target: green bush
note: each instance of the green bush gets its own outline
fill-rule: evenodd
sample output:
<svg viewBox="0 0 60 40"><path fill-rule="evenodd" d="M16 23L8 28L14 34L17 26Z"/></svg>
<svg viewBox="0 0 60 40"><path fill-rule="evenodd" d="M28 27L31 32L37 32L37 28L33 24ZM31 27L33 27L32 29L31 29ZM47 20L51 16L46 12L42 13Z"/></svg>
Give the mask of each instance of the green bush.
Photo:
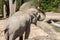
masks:
<svg viewBox="0 0 60 40"><path fill-rule="evenodd" d="M2 0L0 0L0 14L2 14Z"/></svg>
<svg viewBox="0 0 60 40"><path fill-rule="evenodd" d="M58 4L60 1L60 0L41 0L41 8L45 11L56 11L58 8Z"/></svg>
<svg viewBox="0 0 60 40"><path fill-rule="evenodd" d="M60 0L40 0L40 6L42 10L46 12L49 11L56 11L58 8L58 4L60 1ZM34 0L35 6L37 6L37 0ZM28 1L30 0L24 0L24 2Z"/></svg>

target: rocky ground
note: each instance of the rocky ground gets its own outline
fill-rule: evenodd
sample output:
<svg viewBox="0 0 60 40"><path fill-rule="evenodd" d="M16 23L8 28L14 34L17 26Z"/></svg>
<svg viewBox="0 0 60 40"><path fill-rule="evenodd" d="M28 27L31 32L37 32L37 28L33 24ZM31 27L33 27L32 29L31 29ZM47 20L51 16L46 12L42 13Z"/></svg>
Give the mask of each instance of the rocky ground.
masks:
<svg viewBox="0 0 60 40"><path fill-rule="evenodd" d="M47 33L46 33L41 29L32 24L31 26L30 33L29 39L30 38L32 38L38 36L47 36ZM7 21L5 20L0 20L0 31L1 35L0 36L0 40L5 40L4 33L1 33L1 32L3 29L4 23Z"/></svg>
<svg viewBox="0 0 60 40"><path fill-rule="evenodd" d="M50 37L48 35L45 31L36 26L32 24L31 27L30 32L29 39L26 40L55 40L57 39L53 39ZM1 33L2 29L3 31L4 23L7 21L5 20L0 20L0 40L5 40L4 32ZM57 35L58 40L60 40L60 33L57 33L58 37ZM20 38L15 39L18 40ZM50 15L50 14L49 13L49 15ZM59 19L59 18L58 17L58 19Z"/></svg>
<svg viewBox="0 0 60 40"><path fill-rule="evenodd" d="M54 39L53 39L47 36L49 35L43 31L43 30L36 26L32 24L31 27L30 32L29 39L26 40L56 40ZM2 32L1 34L2 29L3 31L4 23L7 21L5 20L0 20L0 34L1 32L0 36L0 40L5 40L4 33ZM16 40L18 40L17 38Z"/></svg>

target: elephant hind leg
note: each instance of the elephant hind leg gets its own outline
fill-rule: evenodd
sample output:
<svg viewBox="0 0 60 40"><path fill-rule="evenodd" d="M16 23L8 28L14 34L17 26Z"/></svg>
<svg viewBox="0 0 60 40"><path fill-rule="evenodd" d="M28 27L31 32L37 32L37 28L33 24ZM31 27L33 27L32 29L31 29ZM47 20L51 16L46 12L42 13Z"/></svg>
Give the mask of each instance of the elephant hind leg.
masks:
<svg viewBox="0 0 60 40"><path fill-rule="evenodd" d="M8 40L9 40L9 35L8 30L5 34L5 39Z"/></svg>

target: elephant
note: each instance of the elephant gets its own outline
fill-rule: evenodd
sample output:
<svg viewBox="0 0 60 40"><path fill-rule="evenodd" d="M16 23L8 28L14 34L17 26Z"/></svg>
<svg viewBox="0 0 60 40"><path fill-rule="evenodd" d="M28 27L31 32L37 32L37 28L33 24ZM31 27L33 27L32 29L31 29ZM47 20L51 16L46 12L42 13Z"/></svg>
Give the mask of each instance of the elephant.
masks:
<svg viewBox="0 0 60 40"><path fill-rule="evenodd" d="M31 8L26 11L24 12L19 11L15 13L15 14L8 18L8 19L5 25L4 32L6 40L14 40L18 37L20 37L20 39L18 40L23 40L23 36L23 35L25 31L25 38L24 39L28 39L28 38L30 31L30 25L33 24L31 23L36 24L37 20L40 20L38 18L41 16L39 15L38 14L39 11L35 8ZM20 15L20 13L21 13L21 14ZM17 15L16 16L16 14L17 14Z"/></svg>
<svg viewBox="0 0 60 40"><path fill-rule="evenodd" d="M45 15L43 11L40 10L39 10L33 6L31 6L30 2L27 2L23 4L20 8L20 10L15 13L11 16L9 17L4 26L4 29L3 29L5 36L6 40L15 40L18 36L19 38L19 40L23 40L23 35L25 32L25 36L24 39L28 39L30 32L30 27L32 23L36 25L37 21L40 21L40 11L44 14L42 15ZM24 8L25 6L25 10ZM44 19L43 18L43 20L44 20Z"/></svg>

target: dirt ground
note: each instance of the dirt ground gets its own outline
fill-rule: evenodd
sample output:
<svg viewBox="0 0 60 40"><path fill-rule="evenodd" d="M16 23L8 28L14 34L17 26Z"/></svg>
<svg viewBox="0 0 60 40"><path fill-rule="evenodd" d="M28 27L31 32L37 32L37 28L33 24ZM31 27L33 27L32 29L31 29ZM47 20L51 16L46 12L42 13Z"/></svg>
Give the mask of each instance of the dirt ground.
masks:
<svg viewBox="0 0 60 40"><path fill-rule="evenodd" d="M43 31L43 30L36 26L32 24L31 26L29 38L32 38L38 36L47 36L48 34ZM3 31L4 24L6 21L7 20L0 20L0 34L1 32L0 36L0 40L5 40L4 33L4 32L1 33L2 29ZM18 40L18 39L17 38L17 40Z"/></svg>
<svg viewBox="0 0 60 40"><path fill-rule="evenodd" d="M49 35L45 32L43 32L45 31L36 26L32 24L30 29L30 33L29 38L33 38L39 36L47 36ZM5 40L4 33L4 32L1 33L2 29L3 31L4 24L6 21L7 20L0 20L0 40ZM60 40L60 33L57 33L58 36L56 37ZM15 39L18 40L18 39L19 38ZM50 15L50 14L49 13L49 15ZM58 17L58 19L59 19L59 18ZM43 40L43 39L42 38L42 40ZM45 39L44 38L44 40L45 40Z"/></svg>
<svg viewBox="0 0 60 40"><path fill-rule="evenodd" d="M30 33L29 38L32 38L40 36L47 36L49 35L45 32L43 32L45 31L41 29L33 24L31 24ZM4 27L4 22L5 24L6 20L0 20L0 40L5 40L4 32L1 33L1 31L2 31ZM59 35L56 37L60 40L60 33L56 33ZM20 38L15 39L18 40Z"/></svg>

